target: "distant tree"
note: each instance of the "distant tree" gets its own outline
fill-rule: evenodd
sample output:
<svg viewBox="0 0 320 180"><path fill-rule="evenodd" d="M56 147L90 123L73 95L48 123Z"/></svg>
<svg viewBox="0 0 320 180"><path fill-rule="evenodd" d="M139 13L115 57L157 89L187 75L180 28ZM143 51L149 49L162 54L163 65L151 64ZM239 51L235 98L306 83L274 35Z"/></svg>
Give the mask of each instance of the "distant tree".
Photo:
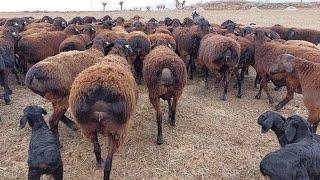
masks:
<svg viewBox="0 0 320 180"><path fill-rule="evenodd" d="M157 5L156 7L158 10L159 12L161 8L161 5Z"/></svg>
<svg viewBox="0 0 320 180"><path fill-rule="evenodd" d="M121 1L120 0L119 4L122 12L123 8L123 3L125 2Z"/></svg>
<svg viewBox="0 0 320 180"><path fill-rule="evenodd" d="M183 0L181 4L182 8L183 9L186 2L185 0L184 1ZM201 0L201 2L202 2L202 1Z"/></svg>
<svg viewBox="0 0 320 180"><path fill-rule="evenodd" d="M146 10L149 11L150 11L151 7L150 6L146 6Z"/></svg>
<svg viewBox="0 0 320 180"><path fill-rule="evenodd" d="M102 2L103 10L104 12L105 10L105 8L107 4L107 2Z"/></svg>

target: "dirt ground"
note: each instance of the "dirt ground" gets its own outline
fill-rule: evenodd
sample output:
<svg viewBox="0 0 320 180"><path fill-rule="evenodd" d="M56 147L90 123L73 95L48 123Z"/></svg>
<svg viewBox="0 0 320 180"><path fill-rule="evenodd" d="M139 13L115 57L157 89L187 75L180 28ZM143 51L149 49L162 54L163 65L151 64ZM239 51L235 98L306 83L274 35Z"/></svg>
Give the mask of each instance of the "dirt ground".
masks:
<svg viewBox="0 0 320 180"><path fill-rule="evenodd" d="M195 80L188 81L178 106L176 127L170 127L168 121L164 121L163 133L164 137L164 145L156 145L156 117L155 112L148 100L147 88L143 85L139 87L139 102L133 120L133 124L125 144L114 156L111 179L263 179L259 170L259 163L266 154L280 147L273 133L262 134L257 122L257 118L261 113L273 109L274 105L268 105L265 93L260 101L253 98L258 91L253 86L255 76L252 70L245 80L243 99L235 98L236 91L230 85L227 102L218 100L223 88L204 90L204 83L199 75ZM16 84L12 81L11 86L14 92L11 105L5 105L2 99L0 99L0 179L27 179L27 156L31 130L29 126L19 131L19 121L23 108L28 105L39 105L45 107L49 113L46 117L47 120L51 112L51 104L27 89ZM95 169L95 159L93 151L93 145L78 132L74 132L67 128L64 124L60 123L59 128L62 147L61 151L64 165L64 178L77 180L102 179L103 171ZM211 21L219 23L227 19L233 19L240 23L245 23L255 22L260 25L272 25L278 23L292 26L314 28L320 29L320 17L319 8L310 10L288 11L210 11L201 13ZM294 99L280 112L286 116L297 114L307 117L307 111L301 100L301 95L295 95ZM168 16L181 18L190 15L192 11L172 11L168 12L141 12L140 15L149 18L154 17L158 18ZM109 13L114 17L121 15L128 18L139 12L86 13L46 13L55 16L62 16L68 18L77 15L84 16L89 13L99 17ZM0 17L29 16L41 17L45 14L9 13L0 13ZM285 96L285 88L278 92L272 90L271 94L279 101ZM100 136L104 158L107 152L106 139ZM163 110L167 111L166 103L162 103ZM166 112L163 119L167 119Z"/></svg>

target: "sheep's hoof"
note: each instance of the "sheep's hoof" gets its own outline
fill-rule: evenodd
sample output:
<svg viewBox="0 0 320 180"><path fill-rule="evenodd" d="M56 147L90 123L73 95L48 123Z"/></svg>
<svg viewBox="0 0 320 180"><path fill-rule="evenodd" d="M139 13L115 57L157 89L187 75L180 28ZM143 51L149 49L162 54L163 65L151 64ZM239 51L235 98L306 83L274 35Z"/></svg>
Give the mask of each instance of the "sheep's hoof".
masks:
<svg viewBox="0 0 320 180"><path fill-rule="evenodd" d="M24 82L20 81L16 82L19 84L17 85L24 86L25 85Z"/></svg>
<svg viewBox="0 0 320 180"><path fill-rule="evenodd" d="M222 95L220 98L220 100L225 101L227 100L226 95Z"/></svg>
<svg viewBox="0 0 320 180"><path fill-rule="evenodd" d="M4 97L5 103L6 105L10 105L11 104L11 100L8 98Z"/></svg>
<svg viewBox="0 0 320 180"><path fill-rule="evenodd" d="M278 111L283 107L279 104L275 106L275 110Z"/></svg>
<svg viewBox="0 0 320 180"><path fill-rule="evenodd" d="M280 87L276 87L275 86L274 91L278 91L282 88Z"/></svg>
<svg viewBox="0 0 320 180"><path fill-rule="evenodd" d="M237 97L238 98L242 98L242 94L237 94L236 98Z"/></svg>
<svg viewBox="0 0 320 180"><path fill-rule="evenodd" d="M175 120L169 120L170 127L171 126L175 126L176 124L175 125Z"/></svg>
<svg viewBox="0 0 320 180"><path fill-rule="evenodd" d="M238 87L237 82L233 87L233 88L237 88Z"/></svg>
<svg viewBox="0 0 320 180"><path fill-rule="evenodd" d="M100 169L104 168L104 161L102 157L100 160L96 161L96 169Z"/></svg>
<svg viewBox="0 0 320 180"><path fill-rule="evenodd" d="M255 99L261 99L261 94L257 94L255 97Z"/></svg>
<svg viewBox="0 0 320 180"><path fill-rule="evenodd" d="M273 99L269 99L269 104L273 104L274 102L274 100Z"/></svg>
<svg viewBox="0 0 320 180"><path fill-rule="evenodd" d="M157 144L159 145L163 144L163 139L162 135L160 136L158 136L157 139Z"/></svg>

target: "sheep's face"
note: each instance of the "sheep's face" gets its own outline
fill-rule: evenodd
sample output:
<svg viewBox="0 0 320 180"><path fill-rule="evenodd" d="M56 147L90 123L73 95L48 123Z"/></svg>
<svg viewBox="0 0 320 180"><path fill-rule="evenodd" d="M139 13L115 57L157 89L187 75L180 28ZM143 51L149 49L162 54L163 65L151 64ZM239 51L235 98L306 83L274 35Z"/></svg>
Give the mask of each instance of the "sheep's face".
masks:
<svg viewBox="0 0 320 180"><path fill-rule="evenodd" d="M269 73L271 74L286 73L284 72L291 73L293 72L293 66L292 61L294 58L295 57L289 54L281 54L283 55L279 55L275 63L272 64L269 70Z"/></svg>
<svg viewBox="0 0 320 180"><path fill-rule="evenodd" d="M170 26L173 22L171 18L167 17L164 19L164 23L166 26Z"/></svg>
<svg viewBox="0 0 320 180"><path fill-rule="evenodd" d="M46 110L41 107L37 106L28 106L24 109L23 113L24 113L20 120L20 129L24 128L27 122L28 122L31 127L32 127L36 124L42 123L44 122L45 123L42 117L42 115L46 115L47 114ZM41 121L43 122L39 122L40 121Z"/></svg>
<svg viewBox="0 0 320 180"><path fill-rule="evenodd" d="M260 115L257 122L261 127L261 132L264 133L268 132L271 129L278 130L278 131L282 129L284 125L285 121L285 118L279 114L271 111L268 111Z"/></svg>

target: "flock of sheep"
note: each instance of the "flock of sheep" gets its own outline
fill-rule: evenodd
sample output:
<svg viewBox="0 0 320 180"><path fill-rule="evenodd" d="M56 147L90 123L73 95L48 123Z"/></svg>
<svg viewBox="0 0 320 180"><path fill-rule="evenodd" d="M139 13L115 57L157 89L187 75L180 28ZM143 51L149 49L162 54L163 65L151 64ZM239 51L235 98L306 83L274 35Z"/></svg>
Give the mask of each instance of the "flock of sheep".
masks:
<svg viewBox="0 0 320 180"><path fill-rule="evenodd" d="M276 86L276 90L283 86L287 87L287 96L274 109L279 110L292 100L295 92L303 94L303 100L309 112L308 120L296 115L286 118L277 113L269 111L261 115L257 120L263 132L274 131L282 148L269 154L261 161L260 170L262 174L273 179L320 179L320 137L315 133L320 120L320 79L318 75L320 70L320 50L317 46L320 42L320 31L308 29L290 28L279 25L268 27L259 27L253 23L247 26L228 20L220 25L211 23L194 11L191 18L187 16L182 22L178 19L166 18L160 21L153 18L147 21L137 15L128 21L121 17L113 19L108 15L98 20L94 17L76 17L68 22L60 17L52 18L48 16L38 19L31 17L0 19L0 82L4 89L3 100L9 105L12 92L9 86L8 77L10 73L14 74L18 83L27 86L30 90L51 102L53 107L53 113L49 120L50 129L42 117L47 114L46 110L38 106L29 106L25 108L20 123L20 128L24 128L27 122L32 128L28 162L29 168L28 179L39 179L42 174L51 174L56 179L63 179L63 163L61 159L58 125L60 120L73 130L81 129L82 133L93 143L97 167L104 167L104 179L109 179L112 165L112 156L123 143L130 125L131 118L136 108L138 96L138 86L144 82L148 88L150 101L156 111L156 117L158 129L157 144L163 144L161 99L168 102L169 124L175 126L177 105L188 78L192 80L195 73L203 75L206 89L210 89L209 78L214 74L216 87L222 80L224 88L220 99L226 101L231 76L235 75L238 81L234 86L237 90L237 97L243 97L242 83L250 65L256 70L255 88L260 83L259 90L255 98L260 99L263 90L267 93L269 103L274 103L267 86L270 81ZM101 157L101 149L98 139L98 133L107 136L109 144L108 154L105 160ZM69 107L74 120L69 119L65 114ZM19 74L25 74L25 80L21 82Z"/></svg>

